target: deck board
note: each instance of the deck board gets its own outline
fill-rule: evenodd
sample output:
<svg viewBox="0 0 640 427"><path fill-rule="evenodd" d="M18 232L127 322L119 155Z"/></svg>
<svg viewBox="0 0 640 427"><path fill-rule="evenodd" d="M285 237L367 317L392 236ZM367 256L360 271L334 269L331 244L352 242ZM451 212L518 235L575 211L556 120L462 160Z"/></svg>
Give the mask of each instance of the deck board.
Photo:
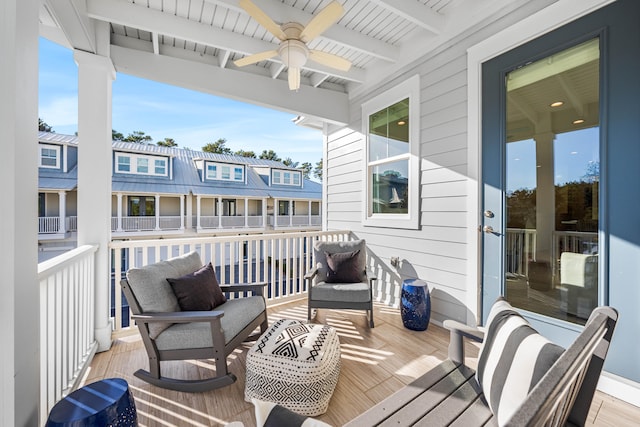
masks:
<svg viewBox="0 0 640 427"><path fill-rule="evenodd" d="M437 365L447 356L448 332L432 324L425 332L409 331L402 326L399 310L377 304L375 309L376 328L369 330L364 312L345 310L319 310L316 322L330 324L338 330L342 353L340 378L327 412L318 418L335 426L343 425ZM238 378L237 382L225 388L203 393L185 393L162 389L145 383L132 375L140 367L147 369L147 357L141 340L137 334L121 337L115 340L111 350L96 355L84 383L90 383L104 378L119 377L128 381L136 402L140 426L219 426L234 421L241 421L248 427L254 426L253 405L244 401L245 364L248 345L243 345L228 359L229 368ZM640 409L597 391L587 422L588 426L636 426L640 417ZM189 378L203 378L216 369L209 360L181 362L162 362L165 375ZM271 323L283 318L291 318L306 322L306 301L300 301L269 308L269 319ZM478 347L469 343L466 347L468 366L476 367Z"/></svg>

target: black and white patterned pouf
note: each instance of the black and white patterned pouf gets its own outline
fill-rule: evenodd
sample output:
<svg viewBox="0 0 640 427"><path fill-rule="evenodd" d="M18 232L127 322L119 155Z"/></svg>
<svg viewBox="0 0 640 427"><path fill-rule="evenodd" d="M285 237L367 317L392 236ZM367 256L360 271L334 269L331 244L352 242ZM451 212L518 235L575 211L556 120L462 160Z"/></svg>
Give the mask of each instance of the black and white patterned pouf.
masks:
<svg viewBox="0 0 640 427"><path fill-rule="evenodd" d="M248 352L246 359L246 370L245 401L255 398L276 403L302 415L315 416L325 413L338 380L340 369L340 343L335 329L327 325L311 324L304 324L296 320L283 319L276 322L263 334Z"/></svg>

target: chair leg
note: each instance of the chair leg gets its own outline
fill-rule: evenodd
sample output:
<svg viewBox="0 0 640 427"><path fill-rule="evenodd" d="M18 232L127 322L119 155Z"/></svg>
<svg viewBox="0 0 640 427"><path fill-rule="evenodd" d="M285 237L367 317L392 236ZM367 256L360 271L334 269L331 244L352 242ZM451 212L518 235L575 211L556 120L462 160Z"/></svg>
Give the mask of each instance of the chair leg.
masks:
<svg viewBox="0 0 640 427"><path fill-rule="evenodd" d="M374 328L374 320L373 309L369 309L371 310L368 310L369 318L369 324L370 328Z"/></svg>

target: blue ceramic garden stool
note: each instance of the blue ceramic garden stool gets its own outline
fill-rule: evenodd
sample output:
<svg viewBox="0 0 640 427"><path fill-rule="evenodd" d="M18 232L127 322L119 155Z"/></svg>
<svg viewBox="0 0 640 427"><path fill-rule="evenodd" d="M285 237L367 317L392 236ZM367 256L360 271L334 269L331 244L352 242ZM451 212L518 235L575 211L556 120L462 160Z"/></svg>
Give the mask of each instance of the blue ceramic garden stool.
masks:
<svg viewBox="0 0 640 427"><path fill-rule="evenodd" d="M417 331L423 331L427 329L429 323L431 311L431 303L429 290L426 282L419 279L408 279L403 281L401 297L401 315L404 326L409 329Z"/></svg>
<svg viewBox="0 0 640 427"><path fill-rule="evenodd" d="M51 411L45 427L66 427L99 426L129 427L138 425L135 404L126 381L118 378L111 378L102 380L85 386L71 393L56 404Z"/></svg>

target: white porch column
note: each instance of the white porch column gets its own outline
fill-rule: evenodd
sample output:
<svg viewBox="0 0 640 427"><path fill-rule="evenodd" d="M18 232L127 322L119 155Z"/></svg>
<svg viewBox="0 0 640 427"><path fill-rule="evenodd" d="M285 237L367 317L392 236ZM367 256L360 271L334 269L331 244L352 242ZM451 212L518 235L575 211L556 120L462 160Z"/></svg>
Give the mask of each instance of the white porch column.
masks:
<svg viewBox="0 0 640 427"><path fill-rule="evenodd" d="M196 221L197 225L196 227L198 231L201 230L201 196L197 194L196 199Z"/></svg>
<svg viewBox="0 0 640 427"><path fill-rule="evenodd" d="M78 158L78 245L91 244L98 245L95 264L95 338L98 343L98 351L107 351L111 345L111 328L109 302L110 296L109 251L108 246L111 236L111 224L112 126L112 83L115 78L115 70L111 61L108 57L75 50L74 59L78 66L78 135L79 139ZM108 31L108 25L103 27L103 31Z"/></svg>
<svg viewBox="0 0 640 427"><path fill-rule="evenodd" d="M122 202L123 198L123 194L122 193L118 193L116 194L117 200L117 229L118 233L123 231L122 225L123 209Z"/></svg>
<svg viewBox="0 0 640 427"><path fill-rule="evenodd" d="M248 198L244 198L244 227L247 228L248 228Z"/></svg>
<svg viewBox="0 0 640 427"><path fill-rule="evenodd" d="M274 207L273 211L274 219L274 229L278 227L279 207L279 202L277 198L274 198Z"/></svg>
<svg viewBox="0 0 640 427"><path fill-rule="evenodd" d="M267 200L268 199L264 198L262 200L262 227L266 228L267 226Z"/></svg>
<svg viewBox="0 0 640 427"><path fill-rule="evenodd" d="M312 202L310 199L308 202L308 225L311 226L312 224Z"/></svg>
<svg viewBox="0 0 640 427"><path fill-rule="evenodd" d="M555 229L555 187L554 180L555 176L554 169L554 147L555 134L551 132L544 132L534 136L536 148L536 162L538 166L536 172L536 261L542 262L547 261L553 262L552 258L553 248L553 233Z"/></svg>
<svg viewBox="0 0 640 427"><path fill-rule="evenodd" d="M182 195L179 196L180 204L180 230L184 230L185 228L185 220L184 209L185 205L184 200L184 196Z"/></svg>
<svg viewBox="0 0 640 427"><path fill-rule="evenodd" d="M189 229L193 228L193 223L192 219L193 215L193 197L191 193L190 193L186 195L186 215L185 226L188 230Z"/></svg>
<svg viewBox="0 0 640 427"><path fill-rule="evenodd" d="M0 140L0 178L3 200L0 212L0 267L3 283L3 296L0 300L0 341L4 347L0 354L0 425L5 426L39 425L38 414L38 405L40 397L39 376L39 290L37 270L38 260L37 246L38 222L37 216L38 168L38 135L36 126L38 115L38 12L41 2L37 0L3 0L0 4L0 57L2 61L0 73L0 126L4 135Z"/></svg>
<svg viewBox="0 0 640 427"><path fill-rule="evenodd" d="M59 226L58 233L66 233L66 191L58 191L59 199Z"/></svg>
<svg viewBox="0 0 640 427"><path fill-rule="evenodd" d="M156 231L160 231L160 195L156 193L155 198L155 229Z"/></svg>
<svg viewBox="0 0 640 427"><path fill-rule="evenodd" d="M217 200L217 204L218 210L217 208L218 214L218 228L222 228L222 217L223 213L222 198L219 196L218 196Z"/></svg>
<svg viewBox="0 0 640 427"><path fill-rule="evenodd" d="M289 213L288 211L289 217L289 226L292 227L293 225L293 212L294 204L293 206L294 201L293 200L289 200Z"/></svg>

